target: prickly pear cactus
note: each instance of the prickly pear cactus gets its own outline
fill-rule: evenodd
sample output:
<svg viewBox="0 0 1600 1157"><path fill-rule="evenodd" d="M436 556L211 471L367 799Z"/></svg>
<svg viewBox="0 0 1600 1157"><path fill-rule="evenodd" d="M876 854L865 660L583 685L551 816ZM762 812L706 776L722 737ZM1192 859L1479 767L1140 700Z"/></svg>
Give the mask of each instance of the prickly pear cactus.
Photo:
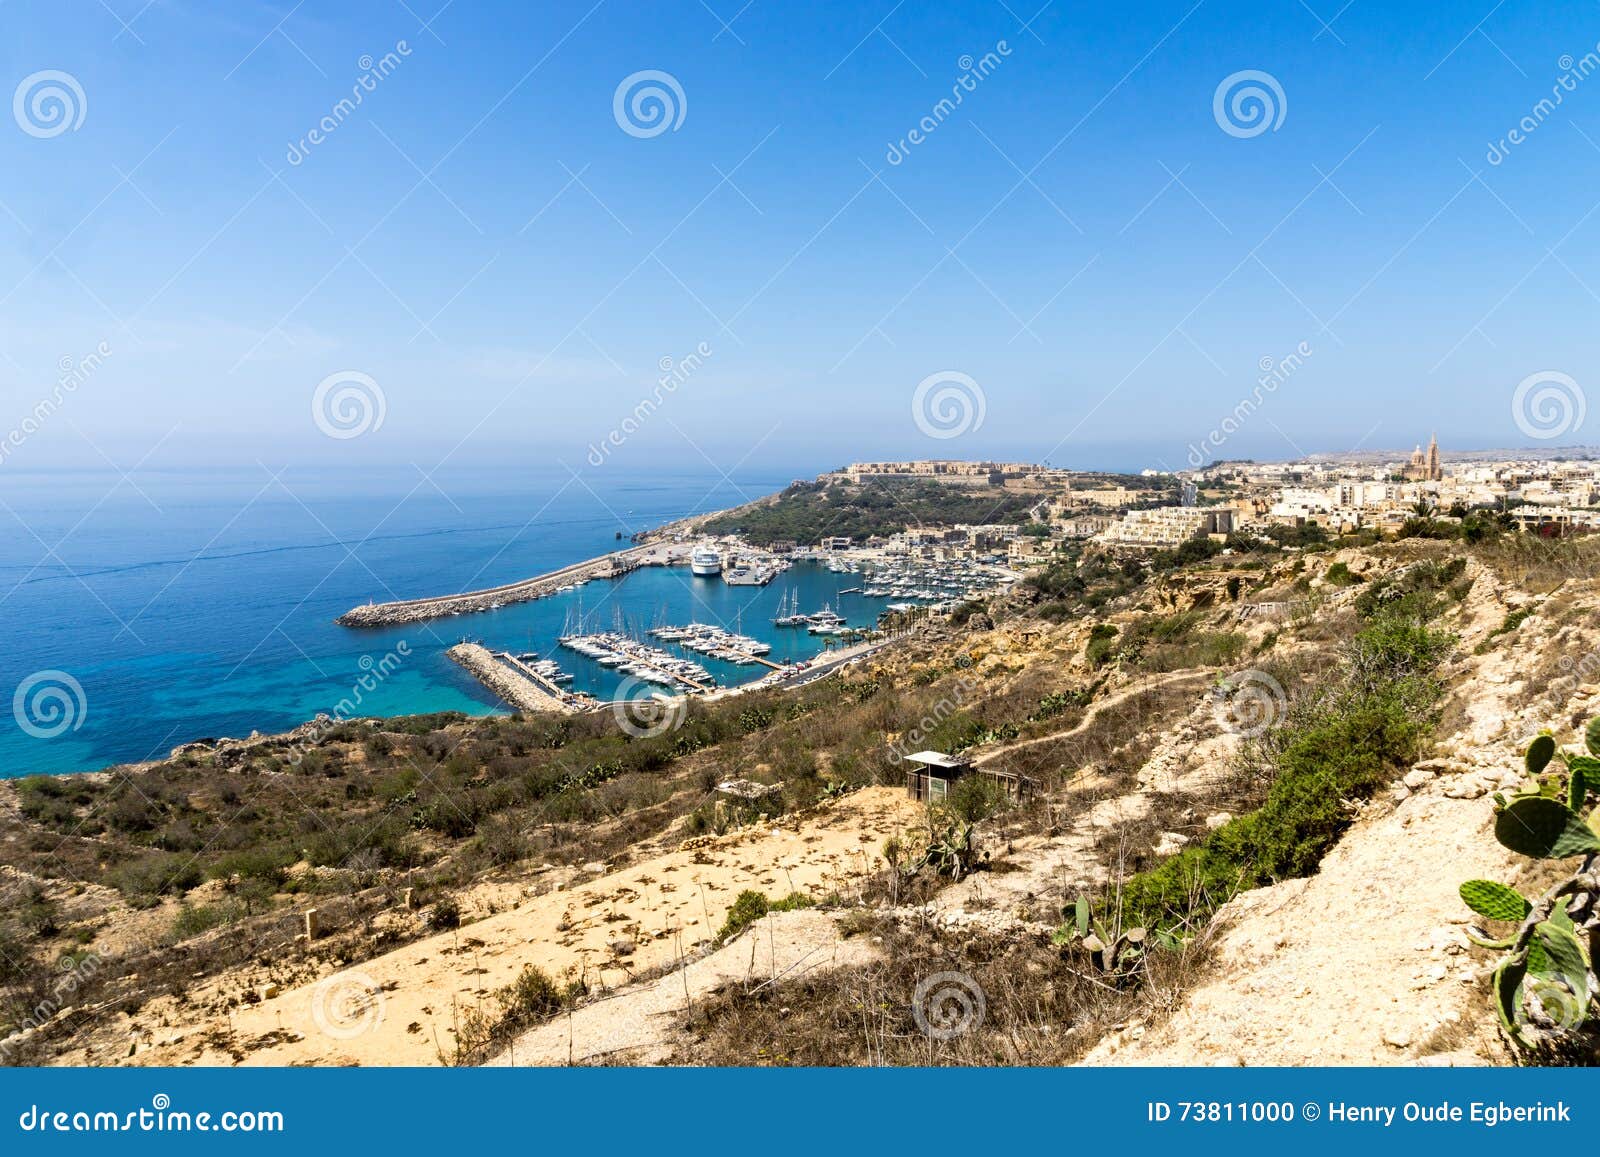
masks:
<svg viewBox="0 0 1600 1157"><path fill-rule="evenodd" d="M1496 796L1495 836L1505 847L1535 859L1577 861L1573 871L1535 900L1492 880L1468 880L1459 887L1462 903L1487 921L1500 926L1500 934L1477 928L1469 933L1480 945L1506 953L1493 975L1493 1002L1506 1035L1519 1048L1542 1055L1592 1061L1600 1059L1600 984L1595 965L1600 955L1600 809L1588 806L1600 787L1600 718L1596 718L1583 730L1587 755L1562 751L1548 731L1534 738L1525 752L1525 767L1533 781L1512 799Z"/></svg>

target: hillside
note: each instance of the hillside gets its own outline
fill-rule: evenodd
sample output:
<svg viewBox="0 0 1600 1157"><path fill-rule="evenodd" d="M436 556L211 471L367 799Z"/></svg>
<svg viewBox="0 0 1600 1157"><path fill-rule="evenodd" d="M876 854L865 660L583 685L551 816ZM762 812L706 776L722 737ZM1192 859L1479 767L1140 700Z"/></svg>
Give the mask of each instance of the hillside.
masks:
<svg viewBox="0 0 1600 1157"><path fill-rule="evenodd" d="M757 546L768 546L781 540L810 546L826 536L848 537L856 541L923 528L948 527L958 524L1025 523L1029 509L1041 499L1038 493L990 485L962 487L926 480L876 480L862 483L834 480L794 483L779 494L701 521L698 528L714 535L736 533Z"/></svg>
<svg viewBox="0 0 1600 1157"><path fill-rule="evenodd" d="M641 740L622 734L610 716L354 721L320 735L243 740L101 774L0 783L0 838L6 851L0 985L12 1064L444 1063L917 1064L1510 1062L1485 986L1495 955L1470 943L1457 884L1478 875L1537 890L1546 878L1494 842L1490 793L1522 781L1520 748L1545 726L1569 743L1591 710L1600 610L1594 547L1505 536L1476 544L1417 540L1357 547L1230 554L1138 571L1086 557L1036 587L921 628L886 651L806 688L692 706L678 728ZM975 775L933 811L905 799L903 751L959 752L1030 785L1029 798L1011 803ZM1077 933L1080 905L1097 936Z"/></svg>

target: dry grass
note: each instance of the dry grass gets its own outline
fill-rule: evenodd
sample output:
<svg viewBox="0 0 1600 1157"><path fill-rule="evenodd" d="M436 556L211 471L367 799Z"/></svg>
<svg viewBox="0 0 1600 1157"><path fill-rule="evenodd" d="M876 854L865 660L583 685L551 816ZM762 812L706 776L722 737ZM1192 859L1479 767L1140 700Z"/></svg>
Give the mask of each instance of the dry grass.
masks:
<svg viewBox="0 0 1600 1157"><path fill-rule="evenodd" d="M902 926L883 918L869 933L881 939L882 957L874 964L809 976L774 986L731 987L702 1002L682 1020L673 1063L754 1066L975 1065L1063 1065L1075 1062L1107 1034L1133 1022L1156 1026L1176 1007L1177 995L1197 981L1209 958L1205 946L1154 955L1144 976L1118 981L1098 974L1087 960L1032 937L1013 939ZM981 993L983 1017L961 1017L965 1030L943 1040L922 1030L913 1007L919 984L942 973L961 974L935 986L933 992L965 993L969 1008ZM927 1019L938 1024L939 1009L924 1001Z"/></svg>

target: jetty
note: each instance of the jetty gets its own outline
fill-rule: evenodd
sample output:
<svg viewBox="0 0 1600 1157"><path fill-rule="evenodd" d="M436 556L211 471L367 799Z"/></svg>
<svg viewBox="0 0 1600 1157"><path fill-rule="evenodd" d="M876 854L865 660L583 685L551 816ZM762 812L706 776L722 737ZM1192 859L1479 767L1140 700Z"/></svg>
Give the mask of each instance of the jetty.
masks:
<svg viewBox="0 0 1600 1157"><path fill-rule="evenodd" d="M584 703L579 697L563 690L540 676L524 663L507 653L496 653L478 644L464 642L448 648L447 655L513 708L530 712L554 711L574 714L583 709Z"/></svg>
<svg viewBox="0 0 1600 1157"><path fill-rule="evenodd" d="M594 579L621 577L642 565L670 565L674 558L671 546L654 545L628 548L510 584L450 595L367 604L355 607L335 619L338 625L356 628L391 626L495 609L508 604L533 600Z"/></svg>

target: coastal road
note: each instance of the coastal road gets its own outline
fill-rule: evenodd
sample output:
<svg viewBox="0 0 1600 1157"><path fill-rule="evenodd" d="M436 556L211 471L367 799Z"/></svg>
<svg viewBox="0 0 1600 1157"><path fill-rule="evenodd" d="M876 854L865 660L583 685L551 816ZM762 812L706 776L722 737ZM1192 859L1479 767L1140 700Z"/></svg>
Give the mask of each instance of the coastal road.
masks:
<svg viewBox="0 0 1600 1157"><path fill-rule="evenodd" d="M833 674L847 665L875 654L891 644L893 639L863 645L860 649L851 649L824 658L820 657L806 669L787 679L781 680L769 686L784 690L802 687Z"/></svg>

